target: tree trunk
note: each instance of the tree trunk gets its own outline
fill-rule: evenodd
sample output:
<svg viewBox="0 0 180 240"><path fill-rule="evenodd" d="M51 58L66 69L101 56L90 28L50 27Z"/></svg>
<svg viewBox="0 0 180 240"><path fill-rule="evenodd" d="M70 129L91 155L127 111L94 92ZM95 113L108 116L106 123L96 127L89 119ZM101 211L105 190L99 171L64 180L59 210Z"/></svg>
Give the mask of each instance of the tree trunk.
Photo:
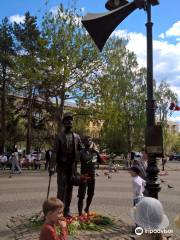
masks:
<svg viewBox="0 0 180 240"><path fill-rule="evenodd" d="M26 148L26 153L29 154L31 149L31 139L32 133L31 129L32 131L31 124L32 120L31 122L32 118L32 110L30 106L28 113L27 120L27 133Z"/></svg>
<svg viewBox="0 0 180 240"><path fill-rule="evenodd" d="M27 129L26 144L26 153L29 154L31 150L32 138L32 117L33 105L34 93L32 93L32 87L30 90L28 101L28 105L27 120Z"/></svg>
<svg viewBox="0 0 180 240"><path fill-rule="evenodd" d="M5 149L6 135L6 123L5 125L6 119L6 110L5 106L6 98L6 66L3 66L3 80L2 87L1 91L2 89L1 102L1 136L0 140L1 138L0 145L0 153L3 154Z"/></svg>
<svg viewBox="0 0 180 240"><path fill-rule="evenodd" d="M60 105L58 111L58 133L61 131L62 127L62 120L64 111L65 97L65 91L62 91L60 98L61 100Z"/></svg>

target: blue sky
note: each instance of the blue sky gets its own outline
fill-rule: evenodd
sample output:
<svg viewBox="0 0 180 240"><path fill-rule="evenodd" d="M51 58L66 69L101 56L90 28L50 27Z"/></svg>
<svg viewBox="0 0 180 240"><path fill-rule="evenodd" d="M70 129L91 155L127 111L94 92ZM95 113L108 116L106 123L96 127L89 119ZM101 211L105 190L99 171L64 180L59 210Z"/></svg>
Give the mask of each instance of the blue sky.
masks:
<svg viewBox="0 0 180 240"><path fill-rule="evenodd" d="M160 5L154 6L152 9L152 19L154 23L153 29L154 61L154 76L157 81L165 80L170 84L172 89L178 94L179 102L180 100L180 13L180 0L160 0ZM146 30L145 26L146 20L146 13L142 10L137 10L121 23L114 33L118 36L123 37L128 37L129 39L128 49L135 52L140 66L146 66ZM32 15L37 15L39 20L45 11L54 8L62 1L66 6L68 2L72 3L72 0L49 0L46 9L45 4L45 0L8 0L4 1L1 1L0 16L1 20L6 16L12 21L22 21L24 13L29 10ZM99 12L105 12L106 10L104 6L107 0L77 0L77 6L84 9L84 15L88 12L98 13ZM176 120L180 120L180 113L172 114Z"/></svg>
<svg viewBox="0 0 180 240"><path fill-rule="evenodd" d="M162 32L164 32L172 26L176 22L180 19L179 9L180 9L180 0L160 0L160 5L153 7L154 36L156 38ZM10 16L18 14L23 15L25 11L29 11L33 14L40 16L44 11L45 9L45 0L7 0L5 1L1 1L1 6L0 13L1 19L6 16L10 17ZM146 20L145 12L142 10L137 10L132 14L121 24L121 28L127 28L130 32L135 31L141 32L145 33L145 29L144 24ZM106 10L104 6L107 0L79 0L76 4L80 7L84 7L86 11L91 12L105 12ZM48 8L56 6L62 1L66 5L68 1L71 2L70 0L49 0L48 4Z"/></svg>

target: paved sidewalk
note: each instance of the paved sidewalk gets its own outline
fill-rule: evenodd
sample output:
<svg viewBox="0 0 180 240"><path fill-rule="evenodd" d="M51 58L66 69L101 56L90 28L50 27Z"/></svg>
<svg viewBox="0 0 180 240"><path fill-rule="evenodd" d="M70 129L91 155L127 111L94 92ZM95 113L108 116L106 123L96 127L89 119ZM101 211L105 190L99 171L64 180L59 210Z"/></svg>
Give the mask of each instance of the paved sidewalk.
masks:
<svg viewBox="0 0 180 240"><path fill-rule="evenodd" d="M12 231L7 226L8 221L12 216L16 217L19 214L26 216L40 211L43 202L46 197L48 181L48 174L43 171L25 171L20 175L14 175L10 179L8 172L2 173L0 170L0 240L14 240ZM130 210L132 206L132 192L131 179L127 171L118 171L120 172L111 174L111 179L104 175L105 170L99 170L98 172L99 176L97 177L95 194L92 205L92 210L112 217L119 218L124 222L131 225L132 221L130 217ZM159 195L159 198L162 202L166 212L170 220L170 224L169 229L173 229L175 234L178 236L177 230L175 228L173 220L176 215L180 210L180 163L168 163L167 168L169 175L159 177L165 182L162 182L162 189ZM72 209L72 213L77 213L77 187L75 187L73 192ZM56 196L57 187L56 180L56 176L53 176L51 187L50 196ZM168 184L174 187L172 189L168 188Z"/></svg>
<svg viewBox="0 0 180 240"><path fill-rule="evenodd" d="M100 232L94 231L80 231L74 236L70 236L69 235L68 240L95 240L93 239L100 240L131 240L130 236L136 236L131 234L130 234L132 230L131 226L123 222L119 219L114 220L114 225L108 228L107 228ZM13 238L11 239L20 240L38 240L39 238L39 234L40 230L38 229L34 230L29 228L28 225L27 216L20 215L15 218L11 218L11 219L8 224L8 226L11 230L13 233ZM174 234L173 239L174 240L178 240L180 239L178 235L179 234ZM168 236L170 235L165 235Z"/></svg>

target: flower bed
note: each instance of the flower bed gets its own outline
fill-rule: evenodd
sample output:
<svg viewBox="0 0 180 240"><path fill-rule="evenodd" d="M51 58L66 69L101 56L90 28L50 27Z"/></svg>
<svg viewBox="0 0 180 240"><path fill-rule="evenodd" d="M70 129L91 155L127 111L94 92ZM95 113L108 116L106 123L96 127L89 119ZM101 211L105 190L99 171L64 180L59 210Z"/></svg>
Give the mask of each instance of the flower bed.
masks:
<svg viewBox="0 0 180 240"><path fill-rule="evenodd" d="M73 235L77 234L78 231L86 230L91 231L101 231L106 228L111 226L114 224L112 220L109 217L94 213L90 213L92 214L85 214L81 216L74 216L70 218L65 218L66 224L67 222L68 234L73 236ZM35 229L39 229L43 224L44 220L43 217L37 214L28 219L28 227L35 230ZM59 236L60 234L60 227L56 226L56 231Z"/></svg>
<svg viewBox="0 0 180 240"><path fill-rule="evenodd" d="M113 221L108 217L104 216L94 213L90 214L85 214L81 216L77 217L75 217L65 220L67 221L68 231L69 235L75 235L75 233L79 230L84 230L99 231L103 230L106 227L113 225Z"/></svg>

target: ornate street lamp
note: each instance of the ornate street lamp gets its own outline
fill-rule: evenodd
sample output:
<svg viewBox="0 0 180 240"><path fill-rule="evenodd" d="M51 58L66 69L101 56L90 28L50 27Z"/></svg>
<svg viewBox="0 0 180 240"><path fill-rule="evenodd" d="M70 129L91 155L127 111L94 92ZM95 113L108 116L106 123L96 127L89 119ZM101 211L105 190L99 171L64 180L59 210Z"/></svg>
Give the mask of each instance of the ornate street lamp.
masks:
<svg viewBox="0 0 180 240"><path fill-rule="evenodd" d="M136 9L144 9L147 13L147 21L146 25L147 33L147 96L146 107L147 125L145 137L146 149L148 156L147 179L146 184L146 188L148 191L150 197L158 198L158 193L161 189L160 184L158 178L158 174L159 170L157 166L156 157L163 155L162 130L160 126L155 125L155 108L156 110L155 101L153 95L153 55L152 32L152 28L153 24L151 21L151 6L158 5L160 0L135 0L131 2L124 0L108 0L105 6L111 12L105 13L95 14L89 13L83 18L82 22L84 26L91 36L99 50L102 51L103 48L107 40L116 27L129 15Z"/></svg>

